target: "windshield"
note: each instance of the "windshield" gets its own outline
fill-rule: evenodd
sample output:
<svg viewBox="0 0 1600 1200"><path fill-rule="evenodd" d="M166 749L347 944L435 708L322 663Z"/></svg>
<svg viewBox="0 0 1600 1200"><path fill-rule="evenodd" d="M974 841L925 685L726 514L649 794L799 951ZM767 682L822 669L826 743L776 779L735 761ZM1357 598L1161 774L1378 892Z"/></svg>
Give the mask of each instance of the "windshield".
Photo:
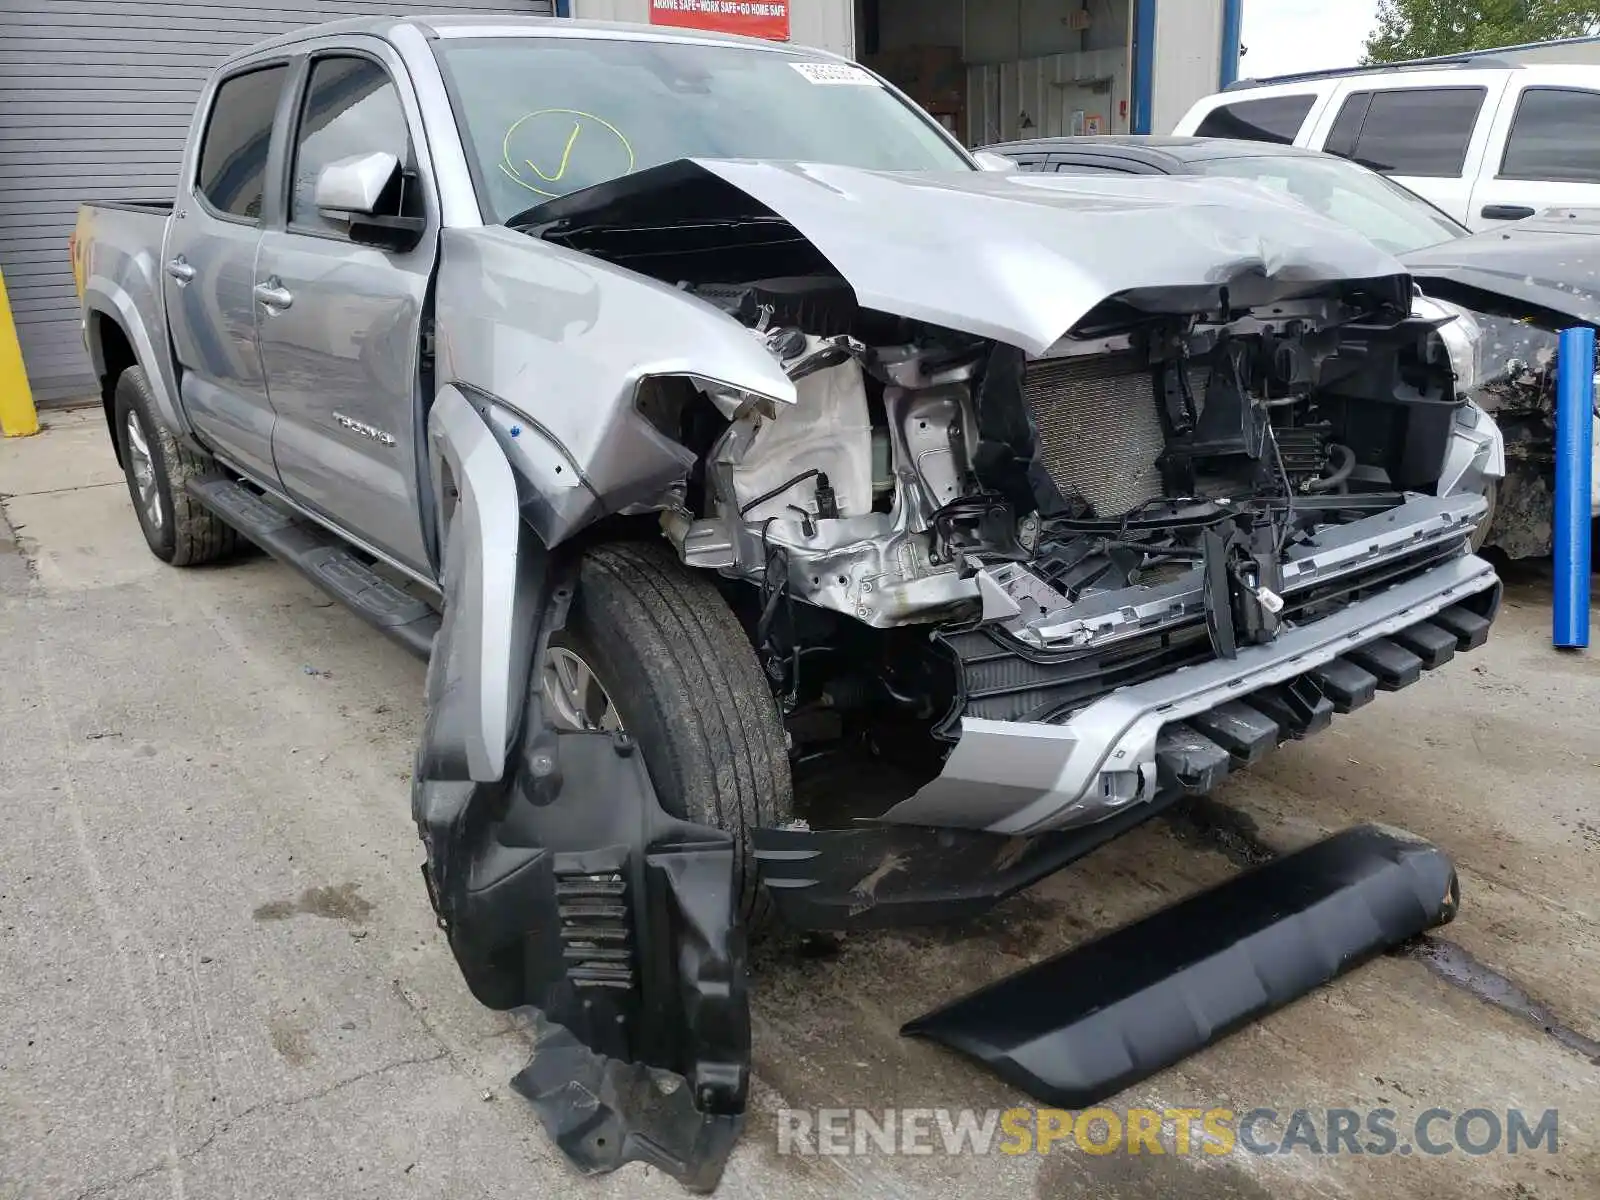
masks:
<svg viewBox="0 0 1600 1200"><path fill-rule="evenodd" d="M1319 213L1358 232L1386 252L1397 256L1464 236L1470 232L1424 200L1385 177L1349 161L1333 157L1279 155L1194 161L1189 167L1196 174L1246 179L1289 195Z"/></svg>
<svg viewBox="0 0 1600 1200"><path fill-rule="evenodd" d="M486 217L500 222L541 203L626 174L688 157L806 161L894 171L971 170L972 165L923 114L900 100L864 70L797 51L661 41L540 37L442 40L434 45L454 95L459 125L474 167Z"/></svg>

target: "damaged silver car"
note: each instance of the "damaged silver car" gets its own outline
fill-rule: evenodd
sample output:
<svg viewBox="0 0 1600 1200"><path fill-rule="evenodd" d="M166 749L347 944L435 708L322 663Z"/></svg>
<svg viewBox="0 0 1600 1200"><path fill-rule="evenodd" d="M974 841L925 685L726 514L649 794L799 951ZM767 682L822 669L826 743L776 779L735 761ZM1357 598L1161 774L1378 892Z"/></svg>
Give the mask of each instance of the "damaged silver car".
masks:
<svg viewBox="0 0 1600 1200"><path fill-rule="evenodd" d="M1215 181L1130 179L1122 186L985 172L944 131L870 71L800 48L570 22L455 18L349 24L291 35L224 65L197 114L175 216L91 204L80 221L87 332L146 539L168 562L204 562L237 530L292 563L431 663L413 796L431 899L469 986L484 1004L539 1012L540 1048L517 1082L572 1160L594 1171L645 1158L695 1187L714 1187L744 1111L750 1066L745 937L776 919L809 930L953 920L977 913L1259 757L1484 642L1500 597L1494 570L1469 551L1501 445L1450 364L1478 327L1457 313L1416 316L1413 279L1386 253L1289 202ZM273 129L235 155L261 155L258 197L241 170L213 184L202 144L210 108L287 63ZM264 215L258 258L231 260L242 227L211 212L235 201ZM248 327L261 345L256 373L225 361ZM363 121L282 129L371 103ZM329 222L316 238L296 234L297 205ZM163 291L141 296L151 260L167 263Z"/></svg>

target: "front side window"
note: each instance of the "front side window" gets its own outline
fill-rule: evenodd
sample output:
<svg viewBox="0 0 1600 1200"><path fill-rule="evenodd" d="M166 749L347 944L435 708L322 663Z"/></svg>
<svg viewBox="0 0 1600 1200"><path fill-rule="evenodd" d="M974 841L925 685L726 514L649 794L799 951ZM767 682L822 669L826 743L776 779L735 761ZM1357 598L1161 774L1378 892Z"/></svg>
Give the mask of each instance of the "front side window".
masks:
<svg viewBox="0 0 1600 1200"><path fill-rule="evenodd" d="M1123 168L1072 160L1058 160L1053 168L1057 173L1112 175L1128 175L1137 173Z"/></svg>
<svg viewBox="0 0 1600 1200"><path fill-rule="evenodd" d="M319 213L314 202L317 178L326 167L341 160L376 152L392 153L403 165L408 161L410 145L407 122L398 92L386 71L373 60L359 57L327 57L314 62L303 104L296 136L289 217L290 225L341 235L348 233L346 221Z"/></svg>
<svg viewBox="0 0 1600 1200"><path fill-rule="evenodd" d="M287 67L277 65L233 76L219 84L201 144L196 189L213 210L226 216L257 222L261 220L267 162L274 116L287 75Z"/></svg>
<svg viewBox="0 0 1600 1200"><path fill-rule="evenodd" d="M1306 117L1314 104L1315 97L1311 94L1298 94L1244 101L1223 105L1209 112L1196 131L1196 136L1239 139L1280 144L1293 144Z"/></svg>
<svg viewBox="0 0 1600 1200"><path fill-rule="evenodd" d="M972 170L974 166L925 114L898 99L862 68L813 58L799 50L643 40L534 37L444 40L433 43L453 94L458 122L474 166L486 215L503 222L539 204L624 175L684 158L759 159L824 163L893 171Z"/></svg>
<svg viewBox="0 0 1600 1200"><path fill-rule="evenodd" d="M1420 177L1457 178L1462 174L1470 142L1487 92L1481 87L1381 89L1373 93L1352 152L1343 155L1385 174ZM1330 140L1329 151L1336 151Z"/></svg>
<svg viewBox="0 0 1600 1200"><path fill-rule="evenodd" d="M1371 104L1373 94L1369 91L1353 93L1344 101L1329 133L1323 148L1326 152L1346 158L1354 158L1358 140Z"/></svg>
<svg viewBox="0 0 1600 1200"><path fill-rule="evenodd" d="M1511 180L1600 183L1600 91L1541 87L1524 90L1509 136L1499 177Z"/></svg>

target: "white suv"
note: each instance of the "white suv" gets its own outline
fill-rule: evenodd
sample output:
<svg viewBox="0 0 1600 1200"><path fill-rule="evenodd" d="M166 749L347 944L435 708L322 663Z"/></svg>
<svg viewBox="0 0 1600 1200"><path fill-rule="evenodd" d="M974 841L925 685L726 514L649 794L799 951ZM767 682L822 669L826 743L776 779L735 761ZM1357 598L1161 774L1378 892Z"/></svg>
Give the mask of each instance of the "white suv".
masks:
<svg viewBox="0 0 1600 1200"><path fill-rule="evenodd" d="M1484 65L1484 58L1327 73L1241 84L1197 102L1175 127L1174 134L1238 138L1308 147L1350 158L1390 176L1475 230L1525 218L1551 207L1600 207L1600 65Z"/></svg>

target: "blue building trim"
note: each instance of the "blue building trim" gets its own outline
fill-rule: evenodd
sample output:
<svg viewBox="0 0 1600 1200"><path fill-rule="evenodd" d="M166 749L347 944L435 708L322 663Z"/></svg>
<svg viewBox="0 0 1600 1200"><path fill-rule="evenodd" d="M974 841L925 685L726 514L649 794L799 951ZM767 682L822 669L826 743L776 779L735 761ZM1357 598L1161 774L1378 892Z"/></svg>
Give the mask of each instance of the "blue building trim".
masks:
<svg viewBox="0 0 1600 1200"><path fill-rule="evenodd" d="M554 0L554 9L556 17L561 18L569 18L572 16L571 9L571 0Z"/></svg>
<svg viewBox="0 0 1600 1200"><path fill-rule="evenodd" d="M1132 109L1130 127L1133 134L1148 134L1152 132L1153 94L1157 0L1135 0L1135 11L1132 74Z"/></svg>
<svg viewBox="0 0 1600 1200"><path fill-rule="evenodd" d="M1226 89L1238 79L1239 71L1240 46L1242 39L1242 20L1243 0L1223 0L1223 19L1220 49L1219 90Z"/></svg>

